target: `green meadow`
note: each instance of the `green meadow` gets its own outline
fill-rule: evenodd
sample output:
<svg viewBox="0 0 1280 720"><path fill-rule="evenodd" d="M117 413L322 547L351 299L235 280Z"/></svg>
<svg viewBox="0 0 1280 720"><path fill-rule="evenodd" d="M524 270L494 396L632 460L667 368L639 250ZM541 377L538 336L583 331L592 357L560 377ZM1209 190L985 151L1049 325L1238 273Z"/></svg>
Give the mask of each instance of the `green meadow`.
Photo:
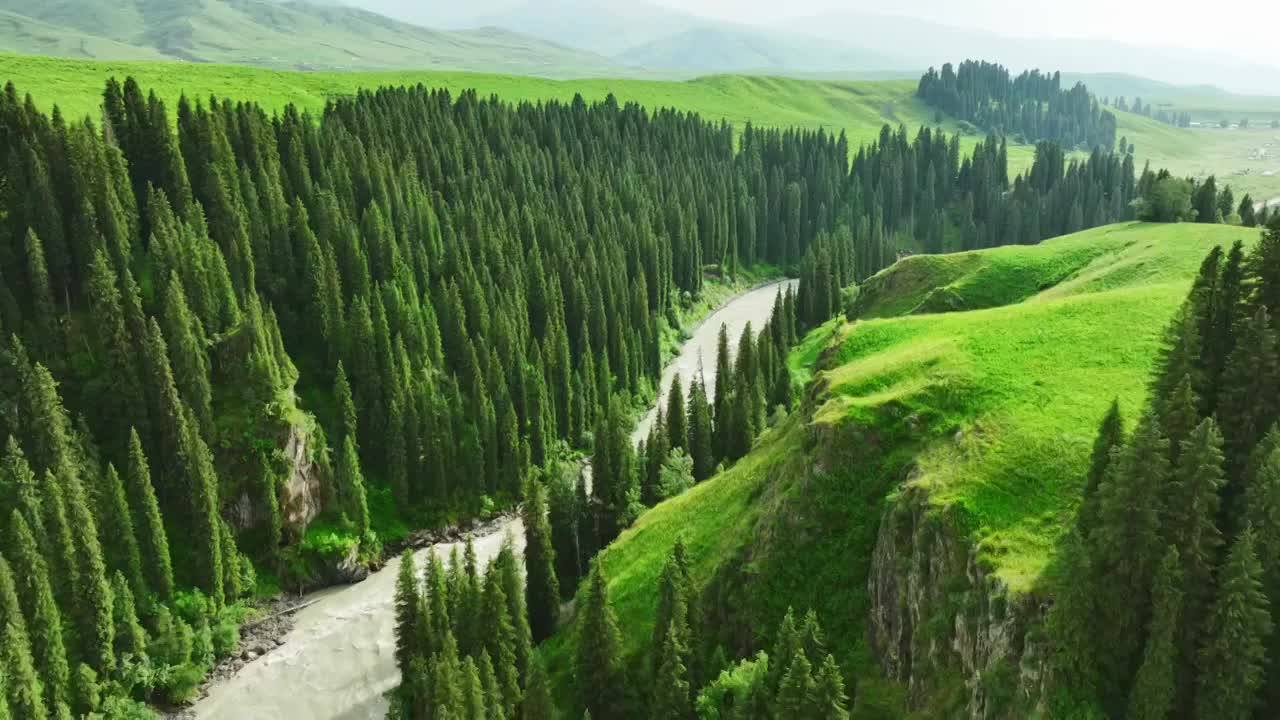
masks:
<svg viewBox="0 0 1280 720"><path fill-rule="evenodd" d="M1163 329L1183 299L1203 256L1215 245L1256 241L1257 231L1228 226L1123 224L1095 229L1029 246L906 258L864 284L859 308L867 319L831 321L810 333L791 354L792 369L811 380L802 407L763 435L747 457L705 483L650 510L603 553L602 562L629 656L646 653L653 622L653 591L666 556L678 536L686 543L695 582L727 595L755 637L769 638L786 607L815 608L842 659L874 692L859 695L854 717L900 716L902 699L893 685L877 679L865 645L866 580L880 516L908 484L928 489L931 504L968 530L983 562L1016 594L1038 589L1058 538L1074 513L1096 427L1109 402L1117 398L1131 420L1145 399L1145 387ZM564 630L542 650L556 667L567 665L572 651L572 630ZM558 691L567 693L569 677L557 676Z"/></svg>

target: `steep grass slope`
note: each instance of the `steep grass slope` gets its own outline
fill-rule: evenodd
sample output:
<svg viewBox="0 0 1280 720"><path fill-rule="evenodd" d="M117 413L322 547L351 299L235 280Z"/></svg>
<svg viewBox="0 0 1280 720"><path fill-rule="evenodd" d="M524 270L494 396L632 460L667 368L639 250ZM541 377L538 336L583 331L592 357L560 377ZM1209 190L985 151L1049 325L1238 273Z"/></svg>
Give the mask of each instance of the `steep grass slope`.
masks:
<svg viewBox="0 0 1280 720"><path fill-rule="evenodd" d="M763 436L745 460L688 493L651 510L604 553L603 561L629 653L645 652L652 628L653 592L663 559L677 536L684 538L708 610L730 629L719 641L740 652L768 638L788 605L819 610L831 645L860 682L857 717L878 717L903 711L906 703L900 688L877 678L880 662L867 643L869 573L892 571L872 566L884 543L878 536L882 518L911 514L904 497L925 498L926 513L955 528L989 579L1011 598L1039 592L1052 548L1074 510L1096 424L1116 396L1131 415L1140 404L1162 329L1180 304L1204 254L1215 244L1255 241L1255 231L1223 226L1134 224L1103 227L1030 247L1006 248L949 256L909 258L868 281L861 305L873 319L836 320L814 331L792 354L793 367L815 373L801 410ZM563 632L545 651L563 661L571 654L570 632ZM982 308L940 313L923 306L937 292L945 292L950 308ZM921 708L919 697L911 704L927 716L953 716L954 706ZM952 621L944 616L935 632L943 633ZM935 588L944 597L956 588Z"/></svg>
<svg viewBox="0 0 1280 720"><path fill-rule="evenodd" d="M587 74L624 74L628 69L601 56L504 30L488 29L450 32L427 29L347 6L288 0L52 0L45 2L0 0L1 19L7 28L0 47L12 51L110 59L163 58L203 62L224 62L276 68L343 70L401 68L444 68L460 70L517 71L525 74L558 77L575 77Z"/></svg>

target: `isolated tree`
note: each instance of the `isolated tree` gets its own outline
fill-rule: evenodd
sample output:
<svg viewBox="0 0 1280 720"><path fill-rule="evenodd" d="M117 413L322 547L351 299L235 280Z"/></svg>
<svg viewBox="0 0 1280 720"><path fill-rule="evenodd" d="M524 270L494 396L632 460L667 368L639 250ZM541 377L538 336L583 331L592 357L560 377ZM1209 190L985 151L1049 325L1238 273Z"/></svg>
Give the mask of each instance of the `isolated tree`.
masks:
<svg viewBox="0 0 1280 720"><path fill-rule="evenodd" d="M552 541L552 532L547 516L546 490L538 481L530 480L526 486L524 507L522 512L525 531L526 602L533 641L537 643L550 636L554 631L558 622L560 601L560 589L555 568L556 556Z"/></svg>

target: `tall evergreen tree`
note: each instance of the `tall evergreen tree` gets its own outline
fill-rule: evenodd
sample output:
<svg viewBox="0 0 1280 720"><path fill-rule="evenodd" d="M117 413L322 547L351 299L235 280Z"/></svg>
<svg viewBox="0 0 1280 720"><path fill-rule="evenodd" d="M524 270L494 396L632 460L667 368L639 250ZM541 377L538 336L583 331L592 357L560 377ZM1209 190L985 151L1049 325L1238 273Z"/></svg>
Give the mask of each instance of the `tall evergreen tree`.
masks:
<svg viewBox="0 0 1280 720"><path fill-rule="evenodd" d="M124 484L114 466L109 465L100 478L94 499L95 505L99 509L101 541L105 551L108 567L124 574L128 581L131 592L137 597L147 592L143 574L141 553L135 532Z"/></svg>
<svg viewBox="0 0 1280 720"><path fill-rule="evenodd" d="M369 515L364 477L356 451L353 438L349 435L344 438L338 470L340 493L344 508L353 523L356 534L363 538L369 532Z"/></svg>
<svg viewBox="0 0 1280 720"><path fill-rule="evenodd" d="M1247 527L1237 538L1219 572L1217 595L1210 610L1203 634L1205 641L1198 654L1199 675L1195 706L1195 717L1207 720L1246 720L1252 716L1263 679L1265 662L1265 643L1272 630L1268 601L1261 587L1262 568L1255 553L1253 531Z"/></svg>
<svg viewBox="0 0 1280 720"><path fill-rule="evenodd" d="M167 535L152 482L148 463L137 432L133 430L130 437L128 463L125 483L134 526L138 531L139 549L143 562L148 588L162 601L169 600L175 588Z"/></svg>
<svg viewBox="0 0 1280 720"><path fill-rule="evenodd" d="M587 589L578 626L574 674L580 704L593 716L602 718L625 717L629 705L629 692L622 660L621 636L617 621L609 602L607 588L600 564L597 560L592 565L587 581Z"/></svg>
<svg viewBox="0 0 1280 720"><path fill-rule="evenodd" d="M733 409L733 375L727 326L722 324L718 337L717 346L714 391L714 455L718 461L729 457L730 439L733 425L732 421Z"/></svg>
<svg viewBox="0 0 1280 720"><path fill-rule="evenodd" d="M684 383L678 373L673 379L669 390L666 411L666 417L670 449L682 449L687 446L688 438L688 417L686 409Z"/></svg>
<svg viewBox="0 0 1280 720"><path fill-rule="evenodd" d="M3 670L0 674L7 677L6 693L9 709L16 718L37 718L45 715L43 691L33 663L25 621L20 609L12 570L8 562L0 555L0 641L0 666Z"/></svg>
<svg viewBox="0 0 1280 720"><path fill-rule="evenodd" d="M396 663L403 677L410 677L413 672L414 661L423 660L429 651L427 634L430 630L423 625L429 621L426 604L423 600L412 551L407 549L401 556L395 592L396 638Z"/></svg>
<svg viewBox="0 0 1280 720"><path fill-rule="evenodd" d="M827 654L816 674L816 692L815 701L816 709L820 716L829 720L846 720L849 716L847 707L848 699L845 693L843 678L840 669L832 655Z"/></svg>
<svg viewBox="0 0 1280 720"><path fill-rule="evenodd" d="M1124 428L1118 401L1113 400L1099 427L1094 443L1082 501L1077 517L1077 526L1085 537L1097 527L1100 499L1097 491L1106 476L1113 454L1113 450L1122 446L1125 440Z"/></svg>
<svg viewBox="0 0 1280 720"><path fill-rule="evenodd" d="M538 481L530 480L526 487L523 515L525 531L526 602L533 642L538 642L550 636L554 631L559 617L560 589L555 567L556 557L552 541L552 532L547 516L546 490Z"/></svg>
<svg viewBox="0 0 1280 720"><path fill-rule="evenodd" d="M693 476L696 483L707 479L714 473L715 463L711 407L707 398L704 378L700 375L694 381L691 391L689 407L689 421L687 449L693 461Z"/></svg>
<svg viewBox="0 0 1280 720"><path fill-rule="evenodd" d="M1174 706L1176 697L1175 665L1177 658L1177 635L1182 619L1181 614L1183 577L1177 547L1170 546L1155 577L1155 584L1152 590L1154 610L1149 624L1144 658L1130 694L1128 717L1134 720L1165 720Z"/></svg>
<svg viewBox="0 0 1280 720"><path fill-rule="evenodd" d="M1137 665L1143 628L1142 621L1160 552L1160 490L1168 478L1168 442L1159 434L1155 419L1149 413L1141 418L1129 445L1100 487L1100 525L1092 535L1095 556L1094 573L1107 582L1098 584L1103 614L1100 620L1110 640L1101 656L1103 677L1114 684L1104 690L1105 696L1118 703Z"/></svg>
<svg viewBox="0 0 1280 720"><path fill-rule="evenodd" d="M58 703L66 703L69 698L69 666L63 636L62 618L55 601L45 561L41 554L35 538L22 514L15 509L10 516L8 547L12 549L10 556L23 572L15 578L18 595L26 612L26 622L38 673L44 684L44 694L52 710Z"/></svg>

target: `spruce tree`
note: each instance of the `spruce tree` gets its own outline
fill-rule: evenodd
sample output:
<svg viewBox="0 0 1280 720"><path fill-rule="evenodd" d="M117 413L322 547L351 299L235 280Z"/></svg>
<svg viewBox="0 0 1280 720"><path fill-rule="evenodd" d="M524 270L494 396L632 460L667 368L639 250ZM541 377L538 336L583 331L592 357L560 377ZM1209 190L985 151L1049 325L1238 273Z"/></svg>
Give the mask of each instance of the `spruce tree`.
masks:
<svg viewBox="0 0 1280 720"><path fill-rule="evenodd" d="M575 592L582 574L579 530L580 516L584 510L579 504L573 476L566 465L561 464L549 475L549 487L548 517L555 560L555 572L563 598L570 596Z"/></svg>
<svg viewBox="0 0 1280 720"><path fill-rule="evenodd" d="M530 625L523 590L525 583L521 573L520 563L514 551L514 542L511 536L507 535L497 556L490 564L489 572L497 571L507 603L508 611L514 631L514 643L518 676L522 677L526 673L533 654Z"/></svg>
<svg viewBox="0 0 1280 720"><path fill-rule="evenodd" d="M106 471L100 478L94 500L101 519L100 533L109 568L124 574L128 581L131 592L136 596L141 596L147 591L143 575L141 553L135 532L124 484L114 466L109 464Z"/></svg>
<svg viewBox="0 0 1280 720"><path fill-rule="evenodd" d="M1097 586L1100 594L1100 627L1105 628L1109 641L1100 656L1103 677L1116 684L1103 692L1113 702L1120 702L1122 691L1136 668L1143 629L1141 619L1148 602L1152 579L1161 554L1160 525L1160 491L1169 476L1167 440L1160 436L1155 419L1149 413L1141 419L1129 445L1118 461L1114 461L1100 489L1100 517L1098 529L1091 536L1095 554L1094 570L1096 577L1107 579Z"/></svg>
<svg viewBox="0 0 1280 720"><path fill-rule="evenodd" d="M682 449L686 447L688 439L688 417L685 406L685 394L683 380L678 373L673 379L668 394L666 415L669 443L671 449Z"/></svg>
<svg viewBox="0 0 1280 720"><path fill-rule="evenodd" d="M340 360L335 373L334 398L337 408L337 432L334 439L337 446L341 448L346 438L351 437L358 449L358 419L351 388L343 365Z"/></svg>
<svg viewBox="0 0 1280 720"><path fill-rule="evenodd" d="M812 665L804 653L800 652L795 655L781 683L775 704L775 716L791 718L816 717L815 712L817 701L817 686L812 675Z"/></svg>
<svg viewBox="0 0 1280 720"><path fill-rule="evenodd" d="M411 675L414 661L425 658L429 650L425 643L428 630L422 626L427 618L412 551L407 549L401 556L395 592L396 640L396 662L402 676L407 678Z"/></svg>
<svg viewBox="0 0 1280 720"><path fill-rule="evenodd" d="M1118 400L1113 400L1100 425L1093 447L1081 505L1077 517L1077 526L1086 538L1097 526L1100 500L1098 496L1098 489L1106 475L1112 456L1113 449L1121 447L1125 440L1123 421L1120 411Z"/></svg>
<svg viewBox="0 0 1280 720"><path fill-rule="evenodd" d="M641 452L644 462L641 490L641 500L647 506L655 505L660 501L659 492L661 469L670 454L670 438L664 412L660 408Z"/></svg>
<svg viewBox="0 0 1280 720"><path fill-rule="evenodd" d="M1213 577L1223 539L1217 525L1219 514L1219 493L1223 484L1221 444L1222 439L1212 418L1206 418L1183 443L1170 494L1166 534L1171 545L1179 550L1186 591L1181 610L1182 623L1187 626L1176 638L1184 663L1179 664L1178 687L1189 689L1192 683L1191 661L1198 646L1199 631L1204 625L1204 615L1212 599Z"/></svg>
<svg viewBox="0 0 1280 720"><path fill-rule="evenodd" d="M462 704L455 716L463 720L484 720L486 715L484 691L478 667L472 657L468 656L463 659L459 677L461 684L459 691L462 700Z"/></svg>
<svg viewBox="0 0 1280 720"><path fill-rule="evenodd" d="M1096 630L1099 596L1095 589L1095 576L1090 549L1079 529L1072 529L1067 534L1059 547L1056 559L1057 571L1054 586L1054 602L1047 616L1047 629L1055 645L1055 667L1079 688L1094 688L1098 678L1098 640Z"/></svg>
<svg viewBox="0 0 1280 720"><path fill-rule="evenodd" d="M685 658L688 652L685 642L685 630L679 622L679 613L672 617L661 648L654 648L658 661L653 684L653 697L650 709L650 717L661 720L687 720L692 717L692 708L690 700L690 685Z"/></svg>
<svg viewBox="0 0 1280 720"><path fill-rule="evenodd" d="M1254 530L1258 557L1263 565L1263 587L1270 605L1274 627L1280 613L1280 431L1273 429L1255 451L1249 474L1244 506L1247 510L1245 518ZM1268 641L1267 677L1263 690L1262 707L1280 707L1280 663L1273 659L1280 656L1280 632L1273 632Z"/></svg>
<svg viewBox="0 0 1280 720"><path fill-rule="evenodd" d="M16 718L41 718L45 713L42 689L32 657L25 621L20 608L15 586L15 580L11 567L4 557L0 555L0 671L0 675L8 676L6 692L9 707Z"/></svg>
<svg viewBox="0 0 1280 720"><path fill-rule="evenodd" d="M1180 558L1177 547L1170 545L1156 575L1152 594L1154 609L1149 623L1144 658L1129 696L1129 711L1127 717L1133 720L1165 720L1174 706L1177 695L1175 668L1178 655L1178 634L1184 620L1181 614L1183 577Z"/></svg>
<svg viewBox="0 0 1280 720"><path fill-rule="evenodd" d="M714 473L715 463L711 409L706 396L705 381L701 374L694 381L691 391L689 407L688 451L693 461L693 476L696 483L707 479Z"/></svg>
<svg viewBox="0 0 1280 720"><path fill-rule="evenodd" d="M495 662L495 675L504 711L509 717L521 700L518 648L520 642L504 588L500 570L496 571L491 565L484 582L482 614L488 627L484 640L484 650Z"/></svg>
<svg viewBox="0 0 1280 720"><path fill-rule="evenodd" d="M349 435L344 438L337 472L343 508L354 525L355 532L361 538L365 538L369 530L369 514L363 473L362 473L353 438Z"/></svg>
<svg viewBox="0 0 1280 720"><path fill-rule="evenodd" d="M815 706L819 716L827 720L845 720L849 717L848 708L848 698L845 692L841 670L832 655L827 654L816 675Z"/></svg>
<svg viewBox="0 0 1280 720"><path fill-rule="evenodd" d="M1277 395L1280 379L1280 360L1277 356L1276 338L1267 309L1260 306L1251 319L1244 323L1239 337L1222 373L1217 416L1224 437L1225 465L1228 482L1222 498L1227 508L1234 508L1243 490L1240 480L1250 452L1278 417Z"/></svg>
<svg viewBox="0 0 1280 720"><path fill-rule="evenodd" d="M519 716L520 720L552 720L556 715L549 680L541 662L536 661L531 664L529 678L521 703Z"/></svg>
<svg viewBox="0 0 1280 720"><path fill-rule="evenodd" d="M522 513L525 531L526 604L533 642L540 642L552 634L558 621L560 601L560 588L555 569L556 556L552 541L552 533L547 516L546 491L538 481L530 480L526 487L526 499Z"/></svg>
<svg viewBox="0 0 1280 720"><path fill-rule="evenodd" d="M208 435L213 432L212 393L209 377L209 367L203 344L203 329L199 327L199 320L192 315L186 301L186 292L176 271L171 274L164 296L165 300L162 328L169 343L169 352L174 378L183 398L192 407L202 432Z"/></svg>
<svg viewBox="0 0 1280 720"><path fill-rule="evenodd" d="M77 599L74 614L83 659L95 670L105 673L114 668L114 630L112 600L106 567L93 516L78 478L72 476L58 479L63 485L67 514L73 533L77 563L74 578Z"/></svg>
<svg viewBox="0 0 1280 720"><path fill-rule="evenodd" d="M167 601L172 595L174 587L173 573L167 536L155 492L151 480L150 469L137 432L133 430L130 435L128 465L126 475L126 488L134 525L136 529L148 587L160 601Z"/></svg>
<svg viewBox="0 0 1280 720"><path fill-rule="evenodd" d="M1265 643L1272 630L1269 604L1261 586L1262 568L1255 553L1253 531L1246 526L1233 544L1218 576L1217 592L1203 631L1204 643L1197 658L1199 671L1194 715L1202 720L1246 720L1252 716L1263 679L1266 660Z"/></svg>
<svg viewBox="0 0 1280 720"><path fill-rule="evenodd" d="M148 642L145 631L139 621L133 594L123 573L117 572L113 575L111 584L114 633L114 649L118 658L132 657L135 662L145 662Z"/></svg>
<svg viewBox="0 0 1280 720"><path fill-rule="evenodd" d="M793 610L789 607L777 631L773 652L770 656L769 670L766 682L771 696L776 697L780 690L785 676L790 669L794 660L802 651L802 640L798 629L796 625Z"/></svg>
<svg viewBox="0 0 1280 720"><path fill-rule="evenodd" d="M717 462L727 459L730 453L730 439L732 430L733 398L733 372L727 326L722 324L717 342L717 346L714 391L714 436L713 440L714 454Z"/></svg>
<svg viewBox="0 0 1280 720"><path fill-rule="evenodd" d="M629 692L622 660L621 634L613 611L609 604L607 587L599 561L594 561L587 580L587 588L579 622L574 665L574 675L580 705L594 717L606 718L623 717L627 713Z"/></svg>
<svg viewBox="0 0 1280 720"><path fill-rule="evenodd" d="M15 579L19 598L26 611L26 622L38 673L44 684L45 696L51 707L69 700L69 665L64 643L62 618L54 598L47 567L36 540L22 514L15 509L11 512L8 543L14 563L23 570Z"/></svg>

